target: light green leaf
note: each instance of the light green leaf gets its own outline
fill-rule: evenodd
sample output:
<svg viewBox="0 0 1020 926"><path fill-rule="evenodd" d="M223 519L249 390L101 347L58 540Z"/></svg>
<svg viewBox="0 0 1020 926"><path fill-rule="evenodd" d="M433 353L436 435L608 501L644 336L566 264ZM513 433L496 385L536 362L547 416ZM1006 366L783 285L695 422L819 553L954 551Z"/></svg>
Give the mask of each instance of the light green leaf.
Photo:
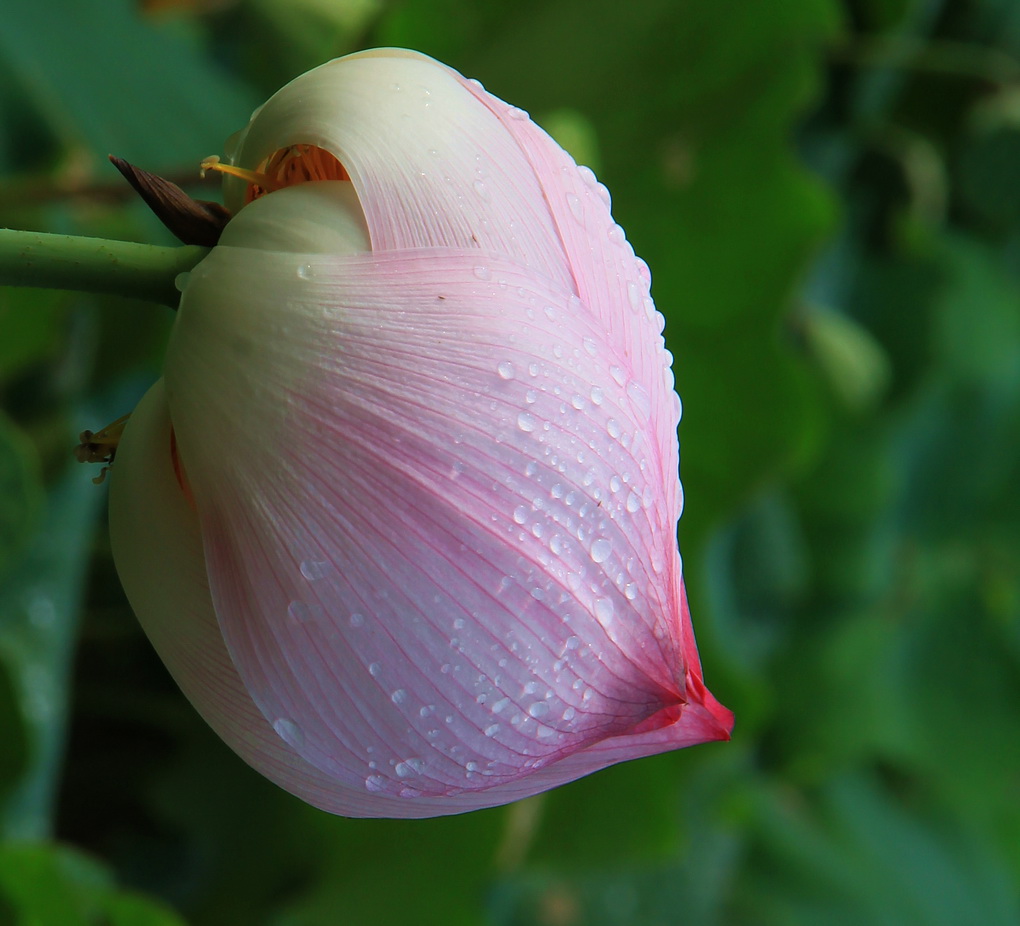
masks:
<svg viewBox="0 0 1020 926"><path fill-rule="evenodd" d="M7 6L0 36L0 53L18 82L44 114L58 137L70 146L84 146L97 160L112 152L154 171L195 163L208 154L221 152L225 138L245 124L257 99L231 76L218 70L185 35L139 17L137 6L123 0L108 0L102 3L82 3L77 0L49 0L45 3L15 3Z"/></svg>

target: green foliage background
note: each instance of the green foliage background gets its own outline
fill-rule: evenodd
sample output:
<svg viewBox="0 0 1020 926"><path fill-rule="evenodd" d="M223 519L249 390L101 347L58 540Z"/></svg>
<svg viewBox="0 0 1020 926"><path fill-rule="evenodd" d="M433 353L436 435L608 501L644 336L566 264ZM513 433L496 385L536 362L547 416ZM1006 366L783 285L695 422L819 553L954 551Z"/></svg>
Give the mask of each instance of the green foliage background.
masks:
<svg viewBox="0 0 1020 926"><path fill-rule="evenodd" d="M254 775L203 727L147 646L119 590L104 530L104 494L70 458L78 430L99 427L128 410L156 373L171 313L150 306L47 291L0 291L0 924L355 926L401 922L552 926L848 924L1012 926L1020 921L1020 5L1009 0L167 0L44 0L5 5L0 41L0 224L171 244L106 163L107 152L183 180L280 84L324 59L366 46L400 43L436 55L528 111L612 189L615 215L650 266L686 410L680 433L687 507L680 531L687 578L709 685L738 715L734 740L624 765L512 808L424 822L340 820L309 809Z"/></svg>

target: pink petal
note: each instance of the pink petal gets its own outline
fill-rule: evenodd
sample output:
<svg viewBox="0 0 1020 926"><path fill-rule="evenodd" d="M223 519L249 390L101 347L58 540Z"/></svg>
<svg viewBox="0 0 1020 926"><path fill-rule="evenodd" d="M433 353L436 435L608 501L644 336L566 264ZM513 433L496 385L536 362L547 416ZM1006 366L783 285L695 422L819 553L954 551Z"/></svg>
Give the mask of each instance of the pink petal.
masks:
<svg viewBox="0 0 1020 926"><path fill-rule="evenodd" d="M648 403L634 401L632 382L606 374L627 360L627 348L574 295L501 258L437 250L337 258L218 248L193 273L167 360L167 384L181 453L199 510L212 594L228 650L255 702L301 756L346 788L402 801L401 816L486 807L626 758L724 734L725 716L708 714L682 595L673 510L662 508L664 460ZM279 293L286 292L288 312L281 318ZM592 758L563 761L589 748Z"/></svg>
<svg viewBox="0 0 1020 926"><path fill-rule="evenodd" d="M451 72L500 121L506 133L514 138L543 184L545 198L572 275L572 286L584 305L594 314L610 342L619 346L620 356L615 376L626 378L630 400L640 410L648 408L661 466L661 503L674 519L681 517L682 495L677 475L679 463L676 428L680 415L680 401L674 390L673 359L662 339L664 320L650 297L650 273L645 262L636 257L621 227L611 218L609 193L588 167L578 167L570 156L520 110L489 94L476 82Z"/></svg>

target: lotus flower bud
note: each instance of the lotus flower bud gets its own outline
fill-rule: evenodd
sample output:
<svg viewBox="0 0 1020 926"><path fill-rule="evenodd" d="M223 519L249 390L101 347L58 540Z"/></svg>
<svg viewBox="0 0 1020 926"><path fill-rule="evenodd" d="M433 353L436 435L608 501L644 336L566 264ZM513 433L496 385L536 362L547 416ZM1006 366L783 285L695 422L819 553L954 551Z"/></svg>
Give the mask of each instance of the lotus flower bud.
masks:
<svg viewBox="0 0 1020 926"><path fill-rule="evenodd" d="M680 410L645 267L610 216L608 192L523 114L429 57L383 49L334 60L291 82L259 109L234 144L224 192L234 215L216 245L187 279L161 379L126 424L112 479L111 522L114 555L129 601L179 686L218 734L250 765L314 806L349 816L426 817L493 806L540 792L624 760L727 737L732 717L704 688L682 581L675 531L682 504L676 431Z"/></svg>

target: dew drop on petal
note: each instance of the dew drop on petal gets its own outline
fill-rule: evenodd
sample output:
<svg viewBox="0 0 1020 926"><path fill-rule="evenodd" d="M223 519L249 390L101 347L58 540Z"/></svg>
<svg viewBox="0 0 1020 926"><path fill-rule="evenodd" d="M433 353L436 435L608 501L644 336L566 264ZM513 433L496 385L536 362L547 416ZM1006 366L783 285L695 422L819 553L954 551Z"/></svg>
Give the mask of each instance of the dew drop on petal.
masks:
<svg viewBox="0 0 1020 926"><path fill-rule="evenodd" d="M365 779L364 784L367 791L374 792L378 792L384 790L386 783L385 777L378 775L370 775Z"/></svg>
<svg viewBox="0 0 1020 926"><path fill-rule="evenodd" d="M277 735L289 745L295 748L300 748L304 742L304 734L300 727L292 720L288 718L279 718L273 722L272 726Z"/></svg>
<svg viewBox="0 0 1020 926"><path fill-rule="evenodd" d="M608 598L600 598L595 601L594 609L596 618L604 627L612 623L614 615L614 606L612 600Z"/></svg>
<svg viewBox="0 0 1020 926"><path fill-rule="evenodd" d="M474 276L480 280L487 281L491 279L491 272L487 267L481 266L477 266L473 269Z"/></svg>
<svg viewBox="0 0 1020 926"><path fill-rule="evenodd" d="M590 552L591 559L596 563L601 563L607 560L611 554L612 550L612 545L610 541L604 538L599 538L592 544Z"/></svg>
<svg viewBox="0 0 1020 926"><path fill-rule="evenodd" d="M538 701L529 706L528 713L532 718L540 719L548 714L550 710L549 704L545 701Z"/></svg>
<svg viewBox="0 0 1020 926"><path fill-rule="evenodd" d="M517 425L520 430L524 432L532 432L537 428L538 422L534 415L527 412L520 412L517 417Z"/></svg>
<svg viewBox="0 0 1020 926"><path fill-rule="evenodd" d="M300 571L303 577L310 581L321 579L326 575L329 564L323 561L307 560L300 563Z"/></svg>
<svg viewBox="0 0 1020 926"><path fill-rule="evenodd" d="M406 778L416 776L421 774L425 767L425 761L421 758L420 757L409 758L397 763L394 770L398 778Z"/></svg>
<svg viewBox="0 0 1020 926"><path fill-rule="evenodd" d="M567 193L566 198L567 204L570 211L575 220L580 224L584 224L584 214L583 205L579 197L573 193Z"/></svg>
<svg viewBox="0 0 1020 926"><path fill-rule="evenodd" d="M636 381L632 380L627 386L626 393L634 407L638 411L640 419L646 419L650 416L652 406L651 399L646 389Z"/></svg>
<svg viewBox="0 0 1020 926"><path fill-rule="evenodd" d="M500 728L500 724L493 724L484 729L484 735L489 738L494 737Z"/></svg>
<svg viewBox="0 0 1020 926"><path fill-rule="evenodd" d="M407 692L403 689L398 689L392 692L391 697L392 702L397 705L403 704L407 699Z"/></svg>
<svg viewBox="0 0 1020 926"><path fill-rule="evenodd" d="M504 380L511 380L515 378L515 369L513 363L507 360L503 360L497 366L497 373L500 378Z"/></svg>
<svg viewBox="0 0 1020 926"><path fill-rule="evenodd" d="M634 282L632 281L627 284L628 299L633 309L638 310L641 308L642 294L641 288Z"/></svg>
<svg viewBox="0 0 1020 926"><path fill-rule="evenodd" d="M297 600L289 602L288 609L288 616L293 620L300 623L305 623L319 619L323 616L323 611L321 606L316 603L308 603Z"/></svg>
<svg viewBox="0 0 1020 926"><path fill-rule="evenodd" d="M593 405L600 406L604 400L604 390L598 386L592 386L590 393L590 399Z"/></svg>

